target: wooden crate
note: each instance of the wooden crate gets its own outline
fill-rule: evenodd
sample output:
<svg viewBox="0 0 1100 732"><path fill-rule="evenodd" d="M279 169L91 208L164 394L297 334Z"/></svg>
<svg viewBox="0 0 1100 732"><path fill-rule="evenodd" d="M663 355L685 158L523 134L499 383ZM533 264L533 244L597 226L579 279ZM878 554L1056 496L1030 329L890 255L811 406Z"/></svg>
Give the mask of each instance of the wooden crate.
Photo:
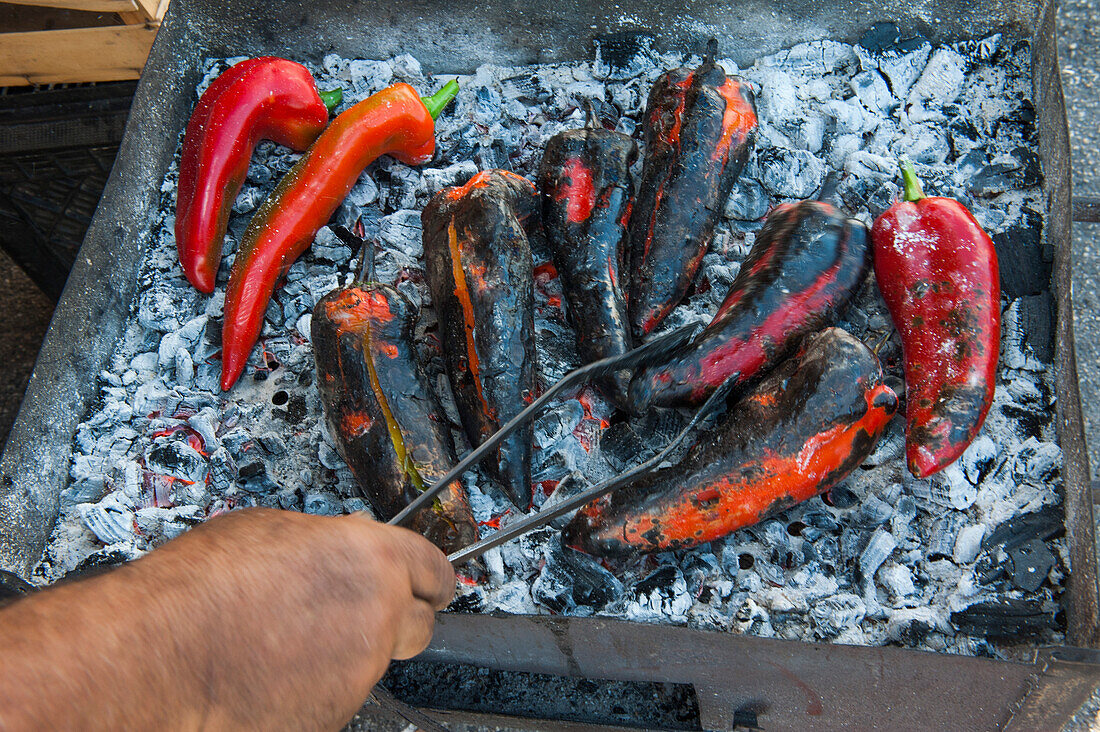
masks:
<svg viewBox="0 0 1100 732"><path fill-rule="evenodd" d="M139 77L169 0L5 0L8 4L37 6L44 12L63 10L113 14L113 24L45 30L28 30L0 33L0 86L14 86L135 79Z"/></svg>

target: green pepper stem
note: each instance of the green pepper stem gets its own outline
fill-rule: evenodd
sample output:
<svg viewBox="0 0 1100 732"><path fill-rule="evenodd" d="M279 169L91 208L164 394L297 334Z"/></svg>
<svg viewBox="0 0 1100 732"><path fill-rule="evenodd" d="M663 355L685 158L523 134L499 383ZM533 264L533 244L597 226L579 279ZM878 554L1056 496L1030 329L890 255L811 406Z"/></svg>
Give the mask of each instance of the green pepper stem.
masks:
<svg viewBox="0 0 1100 732"><path fill-rule="evenodd" d="M342 88L336 88L336 89L325 91L319 91L319 96L330 114L332 113L337 106L341 103L343 96L343 92Z"/></svg>
<svg viewBox="0 0 1100 732"><path fill-rule="evenodd" d="M907 202L914 202L926 197L920 181L912 164L907 160L901 160L900 165L902 170L902 174L904 189L903 200Z"/></svg>
<svg viewBox="0 0 1100 732"><path fill-rule="evenodd" d="M459 90L459 86L456 80L449 80L442 88L432 95L427 97L422 97L422 101L425 105L433 119L437 119L439 115L446 106L457 94Z"/></svg>

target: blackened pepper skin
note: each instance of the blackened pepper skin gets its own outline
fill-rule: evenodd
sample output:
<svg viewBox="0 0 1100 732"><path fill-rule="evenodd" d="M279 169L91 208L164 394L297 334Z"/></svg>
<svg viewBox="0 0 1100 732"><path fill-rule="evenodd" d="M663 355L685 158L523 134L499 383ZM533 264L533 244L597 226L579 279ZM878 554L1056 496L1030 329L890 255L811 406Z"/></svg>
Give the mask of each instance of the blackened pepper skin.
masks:
<svg viewBox="0 0 1100 732"><path fill-rule="evenodd" d="M637 144L629 136L596 126L591 113L586 128L558 133L547 144L539 172L543 225L556 267L562 278L564 296L576 334L578 350L585 364L624 353L632 349L624 291L627 222L633 202L633 179L629 169L638 157ZM620 373L602 380L599 387L619 406L627 405L628 376Z"/></svg>
<svg viewBox="0 0 1100 732"><path fill-rule="evenodd" d="M330 292L315 305L311 329L320 392L327 423L338 449L377 515L387 521L457 463L453 442L440 403L417 358L413 340L416 312L406 297L388 285L361 283ZM456 479L443 492L433 506L419 511L410 527L449 553L476 541L479 535L464 489Z"/></svg>
<svg viewBox="0 0 1100 732"><path fill-rule="evenodd" d="M637 372L631 386L631 398L637 410L652 406L673 407L699 404L731 377L738 386L767 370L790 352L808 334L834 322L862 283L869 268L871 251L866 227L858 220L846 218L830 205L816 200L778 206L767 218L717 314L706 328L663 363L651 365Z"/></svg>
<svg viewBox="0 0 1100 732"><path fill-rule="evenodd" d="M658 78L649 95L644 122L645 156L638 199L630 218L631 277L629 303L632 332L638 342L654 329L684 297L694 279L724 205L754 145L757 125L753 93L744 82L728 76L713 60L713 45L706 61L694 71L678 67Z"/></svg>
<svg viewBox="0 0 1100 732"><path fill-rule="evenodd" d="M533 183L505 170L479 172L464 186L444 189L429 202L422 214L424 250L427 278L439 319L446 366L460 416L471 443L480 444L529 403L533 396L535 370L532 257L524 226L538 208ZM531 502L530 471L533 427L529 424L505 440L498 449L496 459L487 459L483 464L494 479L498 480L516 506L525 510Z"/></svg>
<svg viewBox="0 0 1100 732"><path fill-rule="evenodd" d="M831 488L861 464L874 447L897 408L897 397L882 381L882 370L876 357L864 344L840 328L830 328L808 339L802 352L785 361L747 393L709 434L677 465L648 475L581 509L563 532L564 544L600 556L624 556L689 548L724 536Z"/></svg>

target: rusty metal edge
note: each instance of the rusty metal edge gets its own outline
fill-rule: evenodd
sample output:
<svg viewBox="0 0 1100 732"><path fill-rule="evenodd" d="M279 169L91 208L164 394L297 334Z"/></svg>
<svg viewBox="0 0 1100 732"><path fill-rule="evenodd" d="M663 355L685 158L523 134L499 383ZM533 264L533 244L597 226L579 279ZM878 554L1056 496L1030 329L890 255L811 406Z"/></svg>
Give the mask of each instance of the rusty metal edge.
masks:
<svg viewBox="0 0 1100 732"><path fill-rule="evenodd" d="M1032 74L1035 105L1040 115L1040 152L1044 168L1044 189L1048 216L1044 232L1045 241L1054 251L1054 287L1056 305L1055 378L1058 437L1063 453L1064 512L1071 567L1067 591L1067 644L1095 648L1098 643L1098 612L1100 608L1097 580L1095 529L1088 460L1078 382L1073 328L1072 279L1072 192L1069 139L1055 35L1057 2L1048 0L1042 10L1039 23L1032 38Z"/></svg>

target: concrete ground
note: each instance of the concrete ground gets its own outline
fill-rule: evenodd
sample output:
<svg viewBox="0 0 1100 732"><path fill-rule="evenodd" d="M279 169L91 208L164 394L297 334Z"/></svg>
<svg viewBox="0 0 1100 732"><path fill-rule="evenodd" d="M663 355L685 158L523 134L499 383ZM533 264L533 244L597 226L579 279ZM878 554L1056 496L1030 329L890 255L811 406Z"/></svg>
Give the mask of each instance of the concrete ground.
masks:
<svg viewBox="0 0 1100 732"><path fill-rule="evenodd" d="M1074 153L1074 193L1100 196L1100 22L1100 0L1066 0L1060 10L1060 51L1070 130ZM5 367L0 369L0 446L4 443L16 414L40 344L48 326L53 305L7 256L0 252L0 286L5 305L0 316L0 349L5 357ZM1094 477L1100 477L1100 290L1100 224L1076 224L1075 232L1076 277L1074 283L1075 320L1082 395Z"/></svg>

